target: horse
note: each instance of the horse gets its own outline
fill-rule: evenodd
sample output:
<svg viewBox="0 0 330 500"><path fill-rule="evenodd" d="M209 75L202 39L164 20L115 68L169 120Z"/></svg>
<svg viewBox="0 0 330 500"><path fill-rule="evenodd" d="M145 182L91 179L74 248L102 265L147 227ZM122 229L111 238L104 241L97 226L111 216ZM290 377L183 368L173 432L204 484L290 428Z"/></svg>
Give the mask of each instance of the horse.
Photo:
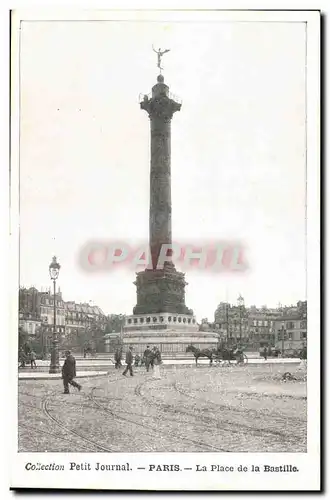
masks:
<svg viewBox="0 0 330 500"><path fill-rule="evenodd" d="M195 358L196 364L197 367L198 359L201 357L205 357L209 359L210 361L210 365L212 365L213 359L213 351L210 349L204 349L200 350L200 349L195 347L192 345L188 345L187 349L186 347L186 352L192 352Z"/></svg>

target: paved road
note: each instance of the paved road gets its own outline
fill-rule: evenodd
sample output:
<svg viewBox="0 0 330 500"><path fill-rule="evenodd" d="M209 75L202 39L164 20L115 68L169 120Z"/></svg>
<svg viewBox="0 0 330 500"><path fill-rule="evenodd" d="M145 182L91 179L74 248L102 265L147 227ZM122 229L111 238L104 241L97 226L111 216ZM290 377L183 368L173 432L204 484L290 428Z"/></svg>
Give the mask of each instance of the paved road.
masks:
<svg viewBox="0 0 330 500"><path fill-rule="evenodd" d="M279 382L280 374L276 365L260 366L218 367L162 367L162 379L157 380L140 368L133 377L124 377L113 369L108 377L86 379L81 393L72 390L69 396L62 394L61 381L19 381L19 450L31 452L88 452L223 452L227 451L234 452L302 452L306 451L306 383L302 381L286 383ZM297 368L298 377L302 378L302 368Z"/></svg>
<svg viewBox="0 0 330 500"><path fill-rule="evenodd" d="M84 359L78 358L76 361L76 365L79 370L100 370L111 369L114 365L114 361L110 359L88 358ZM245 363L263 365L273 364L280 365L298 365L303 362L298 358L268 358L267 360L260 358L250 358L244 361ZM36 360L37 368L32 369L28 364L23 368L19 368L19 373L25 373L42 371L49 372L50 360ZM195 358L187 358L185 359L164 359L162 364L171 366L178 365L184 365L188 366L195 365ZM208 359L199 358L198 365L209 365L210 363ZM62 366L64 361L62 358L60 361L60 366ZM232 360L230 364L236 364L236 361ZM214 365L218 364L215 360ZM224 362L223 363L228 364L228 362ZM123 359L122 363L125 364Z"/></svg>

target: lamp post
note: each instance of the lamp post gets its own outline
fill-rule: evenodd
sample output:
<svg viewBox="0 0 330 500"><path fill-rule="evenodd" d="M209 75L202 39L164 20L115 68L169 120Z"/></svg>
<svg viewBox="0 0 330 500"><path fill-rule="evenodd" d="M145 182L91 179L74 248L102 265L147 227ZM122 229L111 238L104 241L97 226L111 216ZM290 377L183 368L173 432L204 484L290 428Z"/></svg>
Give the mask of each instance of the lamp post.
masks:
<svg viewBox="0 0 330 500"><path fill-rule="evenodd" d="M241 346L242 336L242 323L243 313L244 303L244 299L240 294L238 298L239 316L239 334L240 344Z"/></svg>
<svg viewBox="0 0 330 500"><path fill-rule="evenodd" d="M282 322L281 331L281 339L282 343L281 354L282 358L284 354L284 339L286 330L285 329L285 324L286 323Z"/></svg>
<svg viewBox="0 0 330 500"><path fill-rule="evenodd" d="M59 356L59 345L58 337L56 329L56 281L59 275L60 267L61 267L57 261L55 256L54 256L50 265L49 266L49 271L50 277L53 282L54 298L54 312L53 333L52 337L51 358L51 362L50 366L49 373L60 373Z"/></svg>
<svg viewBox="0 0 330 500"><path fill-rule="evenodd" d="M229 305L227 301L226 306L226 332L227 336L226 340L228 346L229 343Z"/></svg>
<svg viewBox="0 0 330 500"><path fill-rule="evenodd" d="M234 332L235 346L237 343L237 322L236 318L233 320Z"/></svg>

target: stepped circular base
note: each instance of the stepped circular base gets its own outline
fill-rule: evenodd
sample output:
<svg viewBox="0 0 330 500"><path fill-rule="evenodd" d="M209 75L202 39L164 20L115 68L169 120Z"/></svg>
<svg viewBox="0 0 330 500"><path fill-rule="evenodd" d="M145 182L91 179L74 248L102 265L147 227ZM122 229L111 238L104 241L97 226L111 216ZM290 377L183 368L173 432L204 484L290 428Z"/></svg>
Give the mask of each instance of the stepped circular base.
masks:
<svg viewBox="0 0 330 500"><path fill-rule="evenodd" d="M134 354L142 354L148 345L151 348L155 346L160 350L163 355L176 357L186 353L187 346L192 345L201 349L211 348L216 348L218 343L218 336L212 332L202 332L194 330L190 330L182 331L174 329L167 329L166 331L159 329L160 330L144 331L140 330L125 332L124 330L123 339L124 350L125 349L132 345Z"/></svg>

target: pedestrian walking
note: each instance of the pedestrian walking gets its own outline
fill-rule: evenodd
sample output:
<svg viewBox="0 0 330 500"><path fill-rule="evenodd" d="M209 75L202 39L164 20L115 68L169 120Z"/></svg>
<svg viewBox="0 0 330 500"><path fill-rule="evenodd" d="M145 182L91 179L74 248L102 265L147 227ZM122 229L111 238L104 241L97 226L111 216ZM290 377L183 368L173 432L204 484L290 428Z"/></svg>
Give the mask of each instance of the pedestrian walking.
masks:
<svg viewBox="0 0 330 500"><path fill-rule="evenodd" d="M154 369L153 378L160 379L161 379L160 368L160 364L162 364L161 354L159 349L155 347L153 349L153 361Z"/></svg>
<svg viewBox="0 0 330 500"><path fill-rule="evenodd" d="M33 351L31 351L30 354L30 359L31 369L36 368L37 368L36 363L36 353Z"/></svg>
<svg viewBox="0 0 330 500"><path fill-rule="evenodd" d="M64 394L69 394L69 384L76 388L80 391L82 387L80 387L82 386L73 380L76 376L76 361L74 357L75 356L72 356L70 351L66 351L65 354L66 358L62 368L62 374L64 389Z"/></svg>
<svg viewBox="0 0 330 500"><path fill-rule="evenodd" d="M122 361L122 348L117 348L115 352L114 358L115 360L115 368L117 369L121 368L122 364L121 359Z"/></svg>
<svg viewBox="0 0 330 500"><path fill-rule="evenodd" d="M126 367L123 373L123 374L125 377L128 371L130 372L130 376L133 376L133 371L132 367L133 359L133 348L131 345L126 353Z"/></svg>
<svg viewBox="0 0 330 500"><path fill-rule="evenodd" d="M267 347L265 346L263 350L263 356L265 361L267 361L267 357L268 351Z"/></svg>
<svg viewBox="0 0 330 500"><path fill-rule="evenodd" d="M141 358L139 354L136 354L134 362L134 366L137 367L138 367L141 360Z"/></svg>
<svg viewBox="0 0 330 500"><path fill-rule="evenodd" d="M150 347L148 344L147 347L144 352L144 354L143 356L146 369L146 370L148 373L151 365L153 368L153 353L150 349Z"/></svg>
<svg viewBox="0 0 330 500"><path fill-rule="evenodd" d="M25 367L26 357L24 350L21 348L19 352L19 361L20 363L19 368L23 368Z"/></svg>

